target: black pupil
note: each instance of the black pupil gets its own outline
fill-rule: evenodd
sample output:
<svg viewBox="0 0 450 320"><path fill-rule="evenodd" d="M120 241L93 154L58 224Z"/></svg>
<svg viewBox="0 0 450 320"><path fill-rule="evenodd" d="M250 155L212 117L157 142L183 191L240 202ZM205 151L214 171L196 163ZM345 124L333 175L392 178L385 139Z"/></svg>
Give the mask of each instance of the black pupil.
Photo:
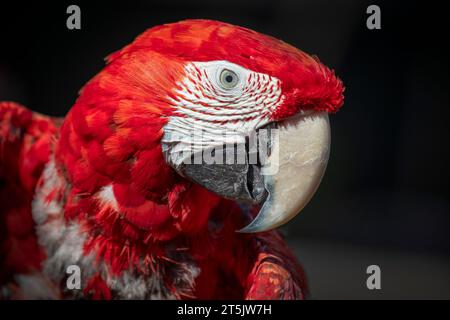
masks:
<svg viewBox="0 0 450 320"><path fill-rule="evenodd" d="M225 77L225 81L229 83L231 83L233 80L233 76L232 75L228 75Z"/></svg>

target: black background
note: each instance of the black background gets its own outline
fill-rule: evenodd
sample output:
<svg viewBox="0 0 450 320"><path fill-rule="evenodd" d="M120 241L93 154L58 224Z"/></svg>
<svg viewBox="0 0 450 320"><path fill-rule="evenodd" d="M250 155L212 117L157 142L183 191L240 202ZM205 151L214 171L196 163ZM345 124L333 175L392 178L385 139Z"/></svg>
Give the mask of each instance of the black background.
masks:
<svg viewBox="0 0 450 320"><path fill-rule="evenodd" d="M332 151L328 169L316 196L298 217L285 228L286 235L308 273L313 298L450 298L450 276L449 135L449 89L448 20L443 2L421 1L326 1L322 0L288 1L129 1L116 3L109 1L53 1L28 3L17 1L0 4L0 100L14 100L42 113L63 116L75 101L79 89L104 66L103 58L132 41L138 34L155 25L191 18L208 18L245 26L284 40L309 53L316 54L342 78L346 87L346 101L342 110L331 117L332 133ZM370 291L365 287L366 266L377 263L382 268L382 291ZM368 30L366 26L366 7L375 3L381 7L382 30ZM66 7L77 3L81 8L81 30L67 30L66 25Z"/></svg>

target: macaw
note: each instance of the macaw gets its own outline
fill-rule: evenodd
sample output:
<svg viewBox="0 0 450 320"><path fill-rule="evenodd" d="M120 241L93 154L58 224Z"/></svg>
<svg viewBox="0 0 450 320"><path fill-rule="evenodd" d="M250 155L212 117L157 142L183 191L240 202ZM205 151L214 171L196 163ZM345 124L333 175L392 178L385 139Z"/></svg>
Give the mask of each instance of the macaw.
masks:
<svg viewBox="0 0 450 320"><path fill-rule="evenodd" d="M211 20L187 20L150 28L124 48L108 56L106 67L85 85L65 119L41 115L13 102L0 102L0 296L5 299L63 299L74 298L103 299L303 299L309 294L304 271L276 228L292 218L306 205L319 185L327 163L330 145L329 113L335 113L343 104L343 84L333 71L322 64L319 60L282 41L245 28ZM249 159L248 136L265 128L277 129L268 142L271 150L266 159L276 164L276 170L269 174L260 160L238 164L190 162L190 158L218 146L244 146L244 153ZM81 288L67 287L69 266L78 266L81 271ZM203 132L199 139L192 134L196 130Z"/></svg>

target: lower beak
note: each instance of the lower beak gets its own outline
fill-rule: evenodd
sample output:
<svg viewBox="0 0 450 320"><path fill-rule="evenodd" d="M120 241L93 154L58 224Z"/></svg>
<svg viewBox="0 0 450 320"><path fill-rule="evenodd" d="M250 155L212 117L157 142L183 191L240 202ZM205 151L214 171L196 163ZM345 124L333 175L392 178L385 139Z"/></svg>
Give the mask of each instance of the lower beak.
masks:
<svg viewBox="0 0 450 320"><path fill-rule="evenodd" d="M313 196L319 185L325 171L329 156L330 144L330 129L328 116L327 112L315 112L307 115L301 115L279 122L275 131L275 138L272 142L272 151L261 171L264 185L268 195L257 216L251 223L238 232L249 233L266 231L281 226L297 215L306 205Z"/></svg>

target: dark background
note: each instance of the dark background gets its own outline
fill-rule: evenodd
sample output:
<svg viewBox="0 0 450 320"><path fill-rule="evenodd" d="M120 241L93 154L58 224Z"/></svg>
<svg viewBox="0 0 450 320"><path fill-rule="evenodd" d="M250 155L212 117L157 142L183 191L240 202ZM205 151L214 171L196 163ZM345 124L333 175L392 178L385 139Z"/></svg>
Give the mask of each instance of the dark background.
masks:
<svg viewBox="0 0 450 320"><path fill-rule="evenodd" d="M289 242L306 268L313 298L345 299L350 298L450 298L449 141L449 91L448 18L442 2L420 1L329 1L319 0L287 1L133 1L117 4L110 1L53 1L34 3L15 1L0 4L0 100L14 100L42 113L63 116L75 101L79 89L104 66L103 58L131 41L150 26L191 18L209 18L237 24L280 38L309 53L316 54L342 78L346 87L346 101L342 110L331 117L332 133L332 150L328 170L316 195L304 211L284 229ZM380 265L382 273L382 290L370 291L366 288L366 267L372 264ZM382 30L367 30L366 25L366 9L371 3L381 6ZM66 29L66 7L77 3L81 8L82 30Z"/></svg>

